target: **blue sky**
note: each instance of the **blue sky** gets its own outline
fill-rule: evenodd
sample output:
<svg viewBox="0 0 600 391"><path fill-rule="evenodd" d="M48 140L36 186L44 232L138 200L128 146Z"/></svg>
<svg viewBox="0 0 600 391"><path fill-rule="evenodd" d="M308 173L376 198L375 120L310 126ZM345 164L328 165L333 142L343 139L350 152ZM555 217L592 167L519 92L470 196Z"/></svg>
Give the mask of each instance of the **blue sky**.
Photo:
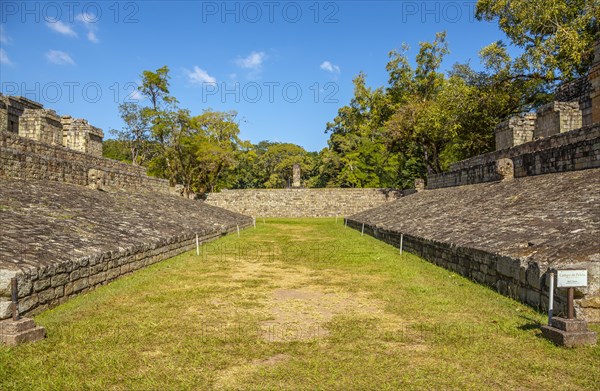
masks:
<svg viewBox="0 0 600 391"><path fill-rule="evenodd" d="M6 0L0 3L0 85L2 93L27 96L60 113L87 119L110 137L109 129L123 126L118 114L118 103L136 98L135 87L143 70L154 70L167 64L171 71L171 93L179 99L181 106L199 114L205 109L238 111L242 138L256 142L266 140L297 143L309 150L319 150L326 146L325 124L335 117L338 108L348 103L353 93L352 79L361 71L366 72L369 86L381 86L387 82L386 66L389 51L407 42L411 48L409 57L414 58L420 41L432 41L436 32L445 30L451 53L442 66L448 70L454 63L469 61L477 67L479 50L493 41L506 38L494 23L479 22L473 17L475 2L459 1L267 1L246 2L198 1L16 2Z"/></svg>

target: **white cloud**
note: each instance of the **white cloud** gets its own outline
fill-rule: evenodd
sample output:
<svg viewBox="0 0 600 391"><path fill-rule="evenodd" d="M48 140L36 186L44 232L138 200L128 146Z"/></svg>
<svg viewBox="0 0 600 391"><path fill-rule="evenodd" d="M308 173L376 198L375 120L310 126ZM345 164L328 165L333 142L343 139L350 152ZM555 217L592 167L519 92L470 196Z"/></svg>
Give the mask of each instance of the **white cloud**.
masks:
<svg viewBox="0 0 600 391"><path fill-rule="evenodd" d="M14 64L9 58L6 52L3 48L0 48L0 64L2 64L10 66L14 65Z"/></svg>
<svg viewBox="0 0 600 391"><path fill-rule="evenodd" d="M88 40L94 43L98 43L99 41L99 40L96 35L94 31L88 31L87 36Z"/></svg>
<svg viewBox="0 0 600 391"><path fill-rule="evenodd" d="M266 59L266 54L263 52L258 52L252 51L247 57L243 58L237 58L236 63L239 67L247 69L252 69L256 70L260 68L262 64Z"/></svg>
<svg viewBox="0 0 600 391"><path fill-rule="evenodd" d="M339 74L340 72L340 68L339 66L334 64L329 61L324 61L320 66L321 69L331 73Z"/></svg>
<svg viewBox="0 0 600 391"><path fill-rule="evenodd" d="M8 45L12 43L12 38L6 34L6 32L3 25L0 25L0 43L6 44Z"/></svg>
<svg viewBox="0 0 600 391"><path fill-rule="evenodd" d="M58 21L54 22L47 22L47 26L56 32L60 33L61 34L73 37L77 37L78 36L76 32L72 29L72 27L66 24L61 21Z"/></svg>
<svg viewBox="0 0 600 391"><path fill-rule="evenodd" d="M189 82L193 84L200 84L207 83L214 84L217 82L216 78L209 75L206 71L202 69L195 65L193 71L185 69L185 71L188 77Z"/></svg>
<svg viewBox="0 0 600 391"><path fill-rule="evenodd" d="M88 40L94 43L98 43L99 40L96 34L98 30L97 22L99 18L95 15L90 13L82 13L77 15L75 19L79 22L83 23L83 24L87 30L87 36Z"/></svg>
<svg viewBox="0 0 600 391"><path fill-rule="evenodd" d="M62 51L56 50L49 50L46 54L47 59L52 63L59 65L75 65L75 63L71 57L70 56L70 55Z"/></svg>

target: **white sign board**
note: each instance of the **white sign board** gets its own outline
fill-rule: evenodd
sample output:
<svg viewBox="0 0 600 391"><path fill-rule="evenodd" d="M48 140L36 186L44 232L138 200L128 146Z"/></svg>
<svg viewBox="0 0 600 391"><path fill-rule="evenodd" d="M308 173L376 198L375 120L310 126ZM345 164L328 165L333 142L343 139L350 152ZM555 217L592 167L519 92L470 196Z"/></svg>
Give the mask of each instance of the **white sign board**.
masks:
<svg viewBox="0 0 600 391"><path fill-rule="evenodd" d="M587 287L587 272L586 268L581 270L557 270L557 288L578 287Z"/></svg>

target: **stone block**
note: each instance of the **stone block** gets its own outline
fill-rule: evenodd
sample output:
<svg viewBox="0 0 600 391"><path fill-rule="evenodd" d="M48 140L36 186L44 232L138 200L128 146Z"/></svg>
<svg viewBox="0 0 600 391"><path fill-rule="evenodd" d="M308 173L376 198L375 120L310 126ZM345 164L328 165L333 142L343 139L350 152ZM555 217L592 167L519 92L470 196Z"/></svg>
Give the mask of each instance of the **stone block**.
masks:
<svg viewBox="0 0 600 391"><path fill-rule="evenodd" d="M551 321L550 326L563 331L570 332L583 332L587 331L587 322L580 319L570 319L559 317L553 317Z"/></svg>
<svg viewBox="0 0 600 391"><path fill-rule="evenodd" d="M51 285L51 281L49 278L45 278L45 279L38 280L34 283L33 287L35 292L39 292L44 290L50 287Z"/></svg>
<svg viewBox="0 0 600 391"><path fill-rule="evenodd" d="M38 293L38 297L39 303L43 304L50 301L55 298L55 292L53 288L50 288L45 290Z"/></svg>
<svg viewBox="0 0 600 391"><path fill-rule="evenodd" d="M13 304L9 301L0 301L0 320L2 319L6 319L12 316L12 310L11 305Z"/></svg>
<svg viewBox="0 0 600 391"><path fill-rule="evenodd" d="M511 278L519 282L520 272L520 265L519 261L513 259L508 257L499 257L497 263L497 269L496 269L498 273Z"/></svg>
<svg viewBox="0 0 600 391"><path fill-rule="evenodd" d="M83 278L74 282L73 283L72 291L74 292L78 292L88 287L89 285L89 283L88 278Z"/></svg>
<svg viewBox="0 0 600 391"><path fill-rule="evenodd" d="M53 287L62 286L66 284L69 280L69 274L67 273L61 273L51 277L51 286Z"/></svg>
<svg viewBox="0 0 600 391"><path fill-rule="evenodd" d="M13 334L22 332L35 327L35 323L32 319L26 318L22 318L16 321L10 320L0 321L0 334L4 333Z"/></svg>
<svg viewBox="0 0 600 391"><path fill-rule="evenodd" d="M0 269L0 297L3 296L9 297L11 294L11 279L16 276L17 272L15 271Z"/></svg>
<svg viewBox="0 0 600 391"><path fill-rule="evenodd" d="M539 290L542 288L542 278L540 274L540 269L538 264L534 263L530 263L527 268L526 273L526 280L527 284L536 289Z"/></svg>
<svg viewBox="0 0 600 391"><path fill-rule="evenodd" d="M37 293L33 293L33 294L29 296L19 300L18 305L20 315L21 314L23 314L36 307L39 303L39 294Z"/></svg>
<svg viewBox="0 0 600 391"><path fill-rule="evenodd" d="M597 342L597 333L589 331L583 332L567 332L547 325L541 327L543 336L559 346L571 347L575 347L589 345L595 345Z"/></svg>
<svg viewBox="0 0 600 391"><path fill-rule="evenodd" d="M29 342L33 342L41 340L46 337L46 330L42 327L36 326L32 319L23 318L17 321L8 320L0 322L0 343L10 346L16 346L23 343Z"/></svg>

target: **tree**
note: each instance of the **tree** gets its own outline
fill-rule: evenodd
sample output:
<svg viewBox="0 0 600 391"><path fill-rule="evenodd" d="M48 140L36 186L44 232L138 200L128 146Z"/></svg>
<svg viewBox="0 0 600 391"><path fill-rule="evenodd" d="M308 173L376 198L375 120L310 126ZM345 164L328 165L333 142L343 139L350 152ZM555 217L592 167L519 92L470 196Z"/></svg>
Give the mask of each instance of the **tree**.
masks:
<svg viewBox="0 0 600 391"><path fill-rule="evenodd" d="M130 149L130 161L135 165L141 165L146 161L148 149L148 142L150 138L149 118L145 115L142 107L136 103L126 103L119 105L119 111L125 125L121 130L111 130L112 134L116 135L118 140L122 141Z"/></svg>
<svg viewBox="0 0 600 391"><path fill-rule="evenodd" d="M600 12L600 5L597 0L540 0L522 1L500 0L478 0L476 8L477 19L489 21L497 20L499 26L506 34L513 44L523 49L523 54L515 60L515 78L538 78L551 83L561 79L566 80L585 74L591 65L593 44L599 37L598 19Z"/></svg>
<svg viewBox="0 0 600 391"><path fill-rule="evenodd" d="M196 161L200 167L198 189L204 191L217 191L223 186L228 187L235 182L230 176L237 165L241 149L247 148L249 143L239 139L239 126L236 120L237 112L217 112L206 110L203 114L193 119L193 126L197 131L194 141L197 146L195 153Z"/></svg>
<svg viewBox="0 0 600 391"><path fill-rule="evenodd" d="M131 153L130 149L126 143L122 141L118 140L113 140L109 139L104 141L102 145L103 149L103 157L124 162L131 163Z"/></svg>
<svg viewBox="0 0 600 391"><path fill-rule="evenodd" d="M268 180L263 184L267 188L283 188L291 186L293 174L293 168L294 164L299 164L300 166L303 179L306 179L307 175L313 168L311 159L306 151L300 146L289 143L272 143L261 157L262 162L268 175Z"/></svg>

